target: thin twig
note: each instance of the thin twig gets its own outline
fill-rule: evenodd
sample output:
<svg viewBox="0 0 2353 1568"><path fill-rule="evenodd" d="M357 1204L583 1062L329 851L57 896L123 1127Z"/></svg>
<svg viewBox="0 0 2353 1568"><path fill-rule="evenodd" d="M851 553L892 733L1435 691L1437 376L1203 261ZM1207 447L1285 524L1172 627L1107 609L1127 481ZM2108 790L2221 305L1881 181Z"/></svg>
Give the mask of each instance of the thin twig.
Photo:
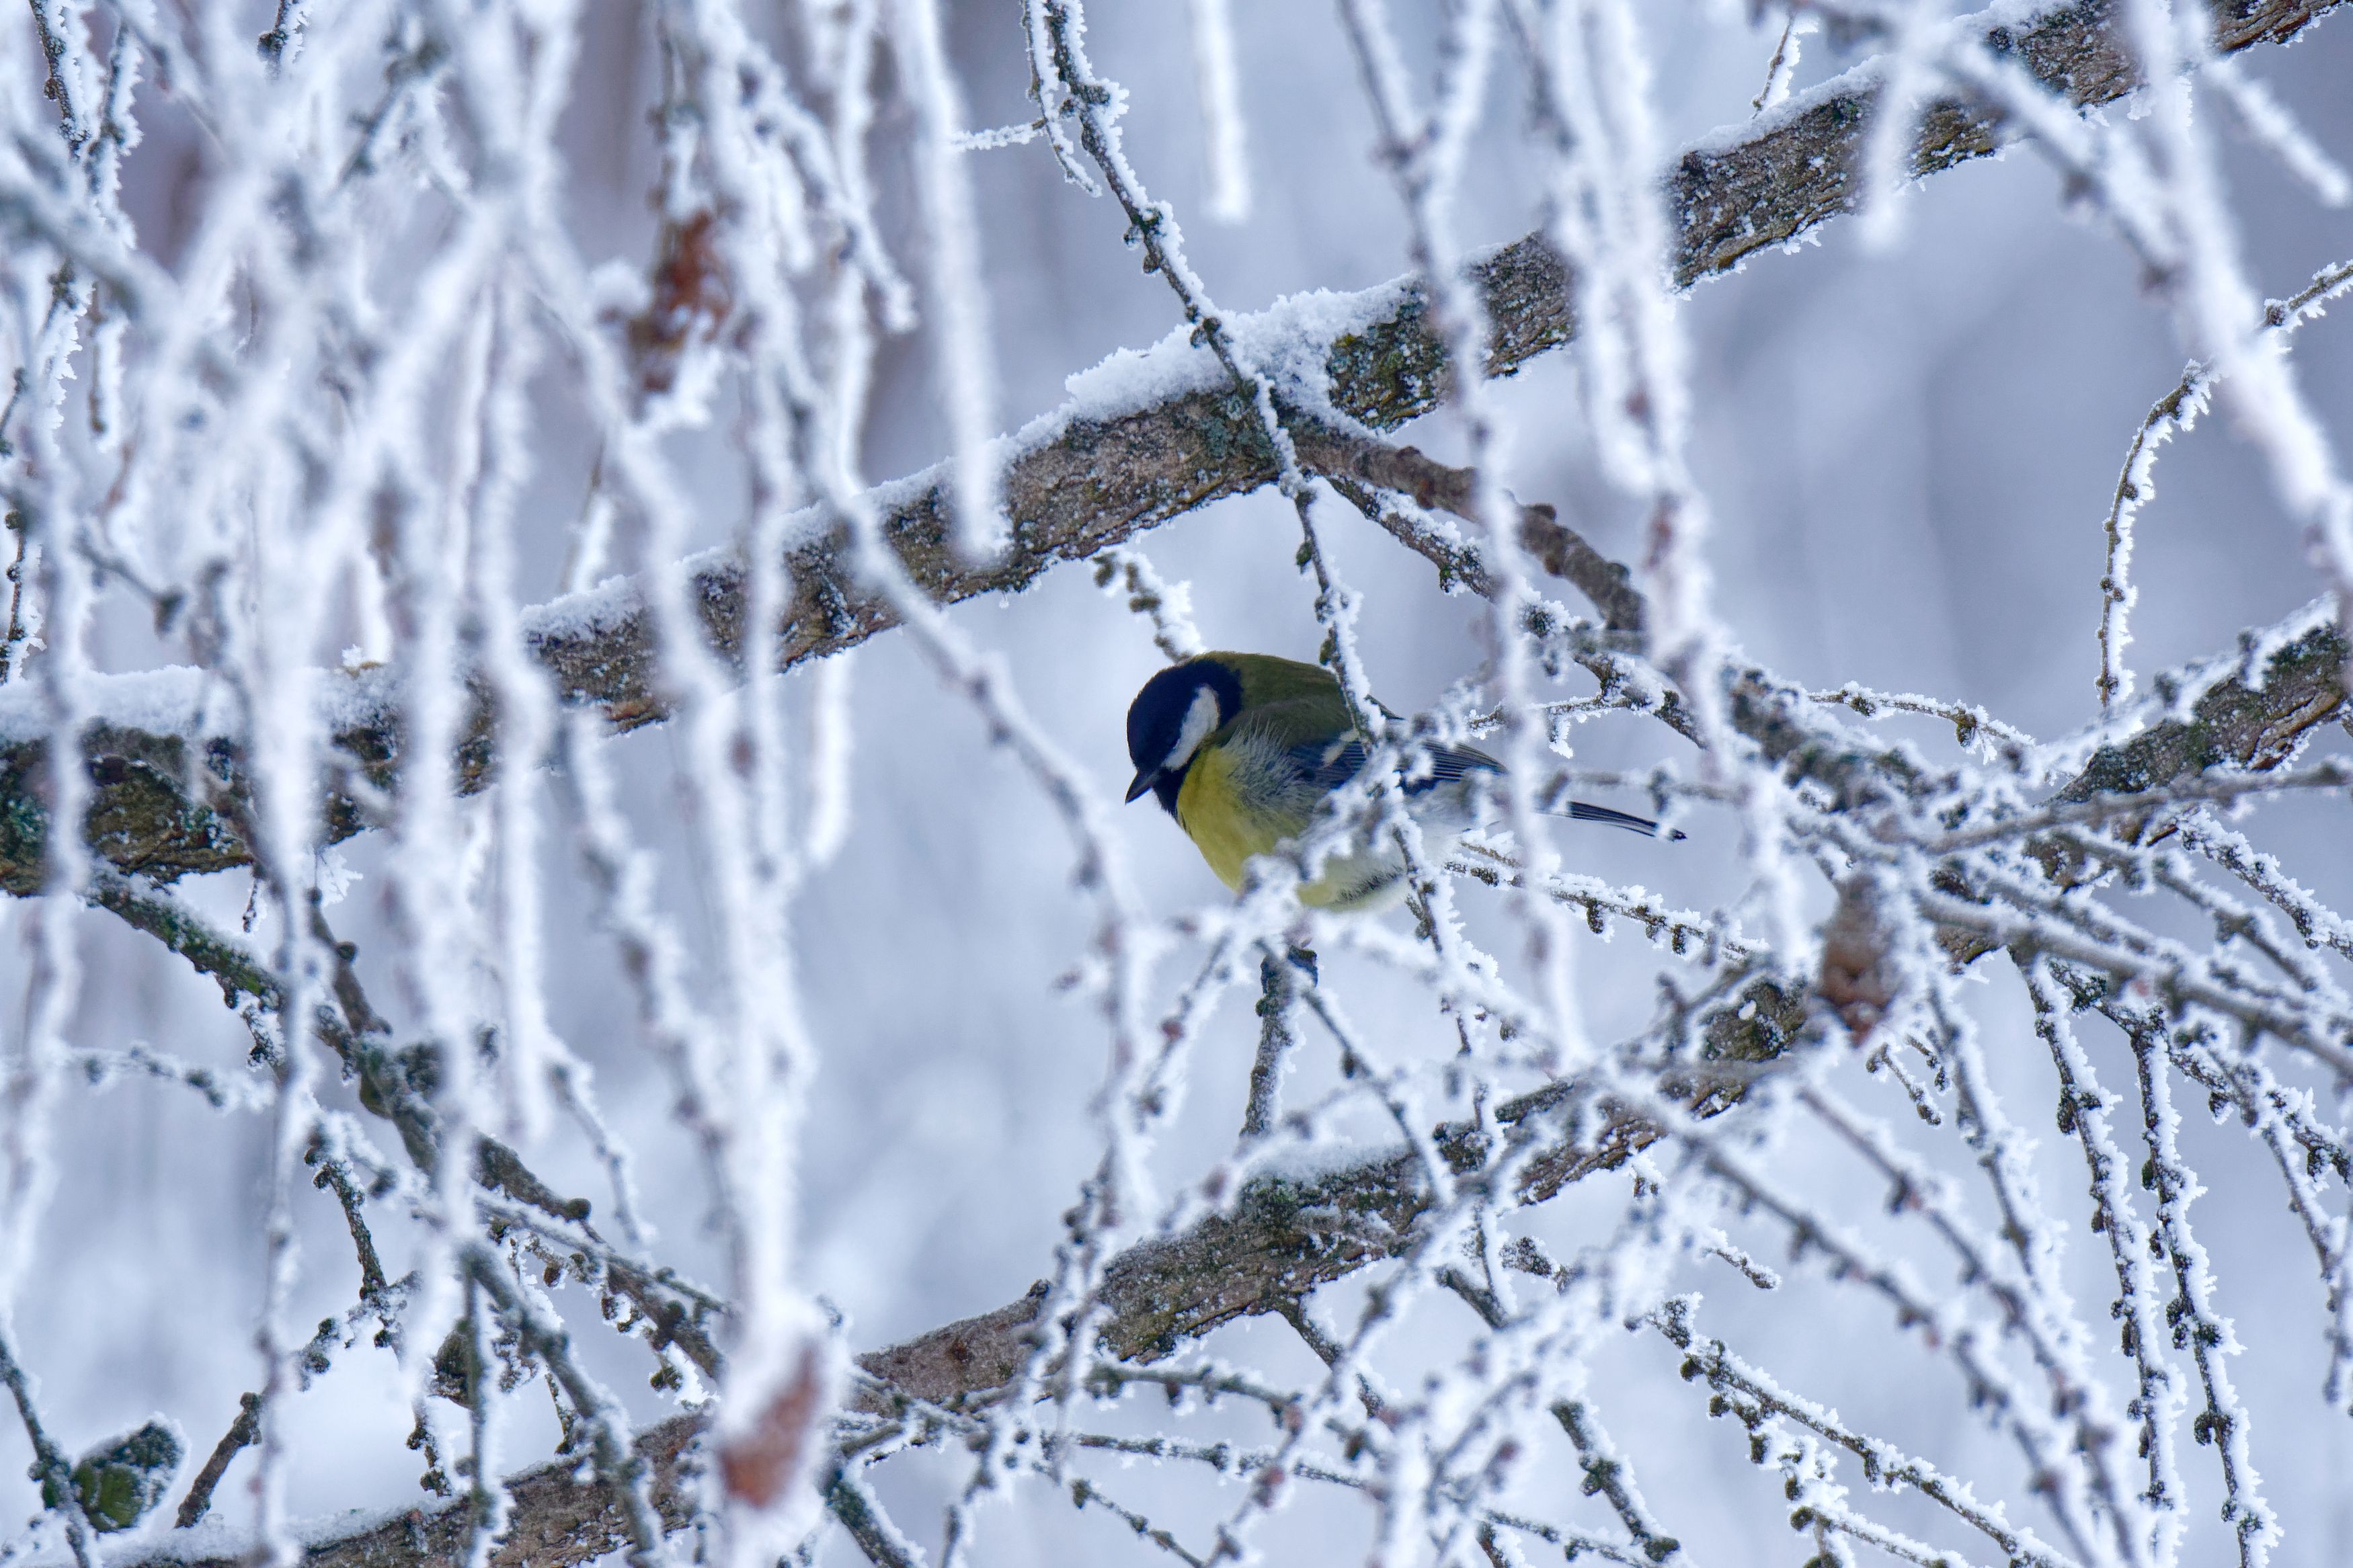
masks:
<svg viewBox="0 0 2353 1568"><path fill-rule="evenodd" d="M177 1508L174 1528L189 1529L206 1515L215 1490L237 1452L259 1440L259 1394L247 1393L239 1395L239 1413L216 1443Z"/></svg>
<svg viewBox="0 0 2353 1568"><path fill-rule="evenodd" d="M77 1568L92 1568L95 1531L84 1509L67 1454L55 1445L39 1416L31 1378L16 1357L12 1326L0 1320L0 1381L6 1384L35 1456L31 1475L41 1483L45 1506L63 1519Z"/></svg>

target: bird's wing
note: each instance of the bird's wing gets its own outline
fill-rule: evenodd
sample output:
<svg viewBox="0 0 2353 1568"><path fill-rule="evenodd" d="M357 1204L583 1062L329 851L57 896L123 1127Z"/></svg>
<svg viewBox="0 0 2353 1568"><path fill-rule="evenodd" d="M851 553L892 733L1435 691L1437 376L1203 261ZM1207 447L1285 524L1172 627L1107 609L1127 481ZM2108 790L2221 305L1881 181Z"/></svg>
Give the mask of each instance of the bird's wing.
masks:
<svg viewBox="0 0 2353 1568"><path fill-rule="evenodd" d="M1316 796L1351 781L1364 767L1367 752L1362 742L1351 736L1333 734L1308 741L1291 739L1282 754L1291 765L1297 787ZM1408 795L1417 795L1482 773L1499 773L1504 771L1499 761L1474 748L1431 744L1425 747L1426 769L1407 782ZM1610 826L1649 836L1657 836L1660 830L1654 820L1606 806L1576 800L1551 812L1576 821ZM1685 835L1671 828L1666 837L1681 839Z"/></svg>
<svg viewBox="0 0 2353 1568"><path fill-rule="evenodd" d="M1309 785L1321 795L1351 780L1365 766L1367 752L1359 739L1337 739L1292 746L1289 754ZM1494 759L1472 748L1430 745L1424 749L1428 771L1419 771L1407 783L1409 795L1461 780L1477 772L1501 772L1501 765Z"/></svg>

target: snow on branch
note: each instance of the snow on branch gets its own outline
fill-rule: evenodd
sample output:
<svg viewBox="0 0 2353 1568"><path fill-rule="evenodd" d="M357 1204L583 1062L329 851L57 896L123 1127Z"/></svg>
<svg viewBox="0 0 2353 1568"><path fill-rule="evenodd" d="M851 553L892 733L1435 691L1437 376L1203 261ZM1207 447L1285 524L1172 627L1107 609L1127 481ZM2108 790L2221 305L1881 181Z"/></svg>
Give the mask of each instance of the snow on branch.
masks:
<svg viewBox="0 0 2353 1568"><path fill-rule="evenodd" d="M1124 353L1073 381L1073 400L996 445L1011 549L977 564L957 552L952 476L943 468L883 485L861 498L915 584L941 604L1023 589L1057 563L1083 559L1213 501L1273 483L1281 469L1260 417L1179 335L1142 355ZM91 785L88 836L92 849L120 870L166 879L247 864L248 853L222 803L248 790L246 759L216 735L195 670L89 680L97 711L84 739ZM1451 381L1424 291L1406 279L1352 294L1308 296L1228 323L1228 331L1263 358L1277 359L1303 462L1381 489L1428 495L1427 471L1394 485L1360 471L1368 446L1347 423L1388 430L1438 406ZM1671 175L1676 278L1686 284L1725 272L1759 249L1791 241L1852 206L1873 85L1842 79L1786 102L1735 135L1686 151ZM620 729L660 720L669 710L655 679L657 631L638 586L617 580L525 612L523 628L534 658L567 700L594 706ZM776 656L786 667L849 648L898 621L850 560L847 531L812 511L787 525L790 594ZM1485 374L1505 374L1574 336L1576 281L1541 232L1489 253L1468 270L1490 332ZM338 838L367 826L366 798L396 775L403 748L396 671L331 676L328 822ZM2076 6L2049 14L2005 44L2038 79L2083 107L2114 101L2136 81L2106 6ZM37 713L0 704L0 887L21 896L40 885L46 856L45 743ZM748 579L741 560L722 552L683 563L688 595L715 652L733 660L742 648ZM1914 168L1928 174L1998 150L2007 134L1999 113L1955 102L1934 105L1923 120ZM2219 48L2290 40L2338 0L2268 0L2230 9L2218 23ZM495 745L486 694L478 689L458 747L460 784L475 789L491 776ZM1617 624L1626 612L1567 542L1567 575ZM1531 522L1527 544L1550 566L1556 523ZM1404 536L1413 525L1383 507L1383 524ZM1462 555L1453 571L1476 571L1475 555Z"/></svg>
<svg viewBox="0 0 2353 1568"><path fill-rule="evenodd" d="M631 1541L626 1511L607 1484L580 1477L578 1461L560 1458L507 1478L511 1531L488 1560L493 1568L570 1568L626 1546ZM411 1509L368 1520L357 1528L338 1529L304 1542L304 1568L463 1568L470 1526L463 1501L432 1509ZM653 1506L667 1530L682 1529L692 1517L693 1444L708 1422L688 1414L652 1425L636 1436L631 1447L645 1468ZM113 1568L236 1568L248 1560L240 1551L195 1555L167 1549L115 1564Z"/></svg>

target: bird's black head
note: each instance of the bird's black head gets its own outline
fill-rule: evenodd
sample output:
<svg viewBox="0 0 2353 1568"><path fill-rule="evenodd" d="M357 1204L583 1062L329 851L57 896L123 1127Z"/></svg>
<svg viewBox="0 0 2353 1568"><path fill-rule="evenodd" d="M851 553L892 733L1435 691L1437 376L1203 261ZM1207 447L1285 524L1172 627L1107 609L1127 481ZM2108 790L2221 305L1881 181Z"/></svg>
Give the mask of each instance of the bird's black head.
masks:
<svg viewBox="0 0 2353 1568"><path fill-rule="evenodd" d="M1172 816L1186 773L1201 744L1240 713L1242 700L1240 677L1233 668L1211 656L1187 660L1154 675L1134 698L1127 716L1128 750L1137 772L1125 797L1131 803L1150 789Z"/></svg>

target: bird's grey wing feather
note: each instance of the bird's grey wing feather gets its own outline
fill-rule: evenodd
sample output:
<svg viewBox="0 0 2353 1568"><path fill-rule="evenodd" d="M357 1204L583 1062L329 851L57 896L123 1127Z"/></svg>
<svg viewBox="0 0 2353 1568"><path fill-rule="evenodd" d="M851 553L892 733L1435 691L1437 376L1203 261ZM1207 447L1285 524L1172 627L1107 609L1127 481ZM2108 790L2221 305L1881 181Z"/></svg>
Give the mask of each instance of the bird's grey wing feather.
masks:
<svg viewBox="0 0 2353 1568"><path fill-rule="evenodd" d="M1282 746L1274 767L1262 771L1269 786L1276 777L1287 777L1288 787L1275 791L1304 805L1352 780L1364 767L1367 752L1362 742L1353 738L1330 738ZM1409 796L1421 796L1479 773L1498 773L1504 771L1498 760L1474 748L1432 745L1424 748L1419 773L1406 784ZM1552 812L1577 821L1611 826L1651 837L1659 833L1656 821L1609 807L1577 801ZM1683 837L1679 830L1670 830L1669 837Z"/></svg>
<svg viewBox="0 0 2353 1568"><path fill-rule="evenodd" d="M1367 752L1361 740L1347 740L1291 747L1290 756L1308 784L1320 795L1350 781L1364 767ZM1472 749L1433 745L1426 748L1427 772L1419 772L1406 785L1409 795L1466 778L1474 773L1501 771L1493 758Z"/></svg>

